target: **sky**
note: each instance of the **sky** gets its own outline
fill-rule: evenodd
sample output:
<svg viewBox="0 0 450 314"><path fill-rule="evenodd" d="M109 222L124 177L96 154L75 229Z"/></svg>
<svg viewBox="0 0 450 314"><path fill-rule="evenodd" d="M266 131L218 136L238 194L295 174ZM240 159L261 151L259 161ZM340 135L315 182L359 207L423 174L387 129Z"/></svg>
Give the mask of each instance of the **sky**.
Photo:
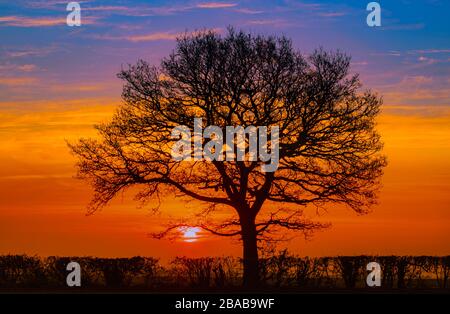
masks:
<svg viewBox="0 0 450 314"><path fill-rule="evenodd" d="M304 256L371 254L420 254L441 255L450 254L450 117L450 2L442 0L398 1L381 1L381 27L369 27L366 22L368 1L254 1L81 1L81 27L66 26L66 1L12 1L0 0L0 254L129 256L142 255L169 258L178 255L194 256L240 254L239 242L190 231L188 239L175 241L151 239L147 234L160 229L162 223L171 217L189 215L201 205L168 198L156 216L148 207L139 207L128 192L117 198L107 207L93 215L86 216L86 206L93 192L86 183L75 179L75 161L65 143L81 137L95 137L94 124L108 121L120 101L122 83L116 76L121 68L142 58L156 65L174 49L176 37L186 32L211 28L221 34L230 26L257 34L284 35L291 38L295 48L306 54L320 47L329 50L340 50L352 56L352 71L360 74L363 84L383 96L384 102L378 125L389 163L383 178L379 202L368 215L360 216L345 208L332 208L318 216L312 211L308 214L314 219L332 222L332 227L306 240L300 236L285 244L294 253Z"/></svg>

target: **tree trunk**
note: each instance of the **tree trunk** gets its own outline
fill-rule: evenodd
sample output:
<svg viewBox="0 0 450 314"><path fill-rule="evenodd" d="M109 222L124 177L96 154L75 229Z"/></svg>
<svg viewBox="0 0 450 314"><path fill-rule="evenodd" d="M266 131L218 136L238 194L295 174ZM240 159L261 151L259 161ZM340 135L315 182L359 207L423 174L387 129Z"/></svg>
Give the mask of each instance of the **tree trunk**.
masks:
<svg viewBox="0 0 450 314"><path fill-rule="evenodd" d="M245 288L256 288L259 280L258 271L258 252L257 245L256 228L254 218L252 219L241 219L242 236L243 246L243 264L244 268L243 279L243 284Z"/></svg>

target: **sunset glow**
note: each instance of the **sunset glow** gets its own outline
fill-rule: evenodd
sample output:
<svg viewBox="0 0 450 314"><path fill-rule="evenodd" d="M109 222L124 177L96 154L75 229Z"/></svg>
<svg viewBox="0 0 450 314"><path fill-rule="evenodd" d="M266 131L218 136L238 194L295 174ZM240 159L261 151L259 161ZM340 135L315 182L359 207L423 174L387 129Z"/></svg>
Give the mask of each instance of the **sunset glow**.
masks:
<svg viewBox="0 0 450 314"><path fill-rule="evenodd" d="M197 227L188 227L182 229L183 235L183 241L186 242L191 243L189 242L194 242L198 241L199 237L199 236L197 233L201 231L201 229Z"/></svg>
<svg viewBox="0 0 450 314"><path fill-rule="evenodd" d="M161 231L167 222L192 219L189 224L196 225L195 214L206 208L203 203L182 198L172 192L161 195L161 205L156 198L144 204L135 201L133 188L121 193L106 207L92 215L85 215L93 193L88 183L76 179L75 159L66 145L80 138L94 138L98 136L93 126L110 121L120 102L123 82L115 76L126 64L135 64L140 57L155 66L174 49L176 37L181 34L207 28L224 35L229 24L253 33L286 35L302 53L309 54L317 47L343 51L352 56L351 70L360 74L363 84L384 98L377 128L381 135L388 164L384 172L378 202L367 215L359 215L348 209L331 204L324 208L304 207L305 215L312 220L332 223L332 227L305 240L303 236L294 237L283 245L298 255L321 256L364 254L429 255L450 254L450 57L448 13L450 9L449 1L392 1L383 3L383 27L367 28L365 5L355 1L347 5L329 1L306 2L280 1L274 10L272 1L193 2L188 5L181 1L125 1L120 6L114 1L104 0L97 2L82 2L82 26L74 29L65 25L65 7L63 2L5 1L0 4L0 132L0 254L15 254L77 256L153 256L167 260L174 256L240 256L242 249L237 241L212 235L195 226L177 229L181 237L175 241L153 239L149 234Z"/></svg>

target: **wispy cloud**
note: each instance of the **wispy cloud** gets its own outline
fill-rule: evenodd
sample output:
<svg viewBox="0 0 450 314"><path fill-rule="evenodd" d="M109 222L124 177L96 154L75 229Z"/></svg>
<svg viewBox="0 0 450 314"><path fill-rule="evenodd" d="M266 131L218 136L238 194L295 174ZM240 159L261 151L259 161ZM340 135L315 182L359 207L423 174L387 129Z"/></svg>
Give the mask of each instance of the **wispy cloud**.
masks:
<svg viewBox="0 0 450 314"><path fill-rule="evenodd" d="M319 2L313 3L306 3L301 1L293 0L285 0L285 4L290 8L305 9L317 10L322 8L325 5L322 3L317 3Z"/></svg>
<svg viewBox="0 0 450 314"><path fill-rule="evenodd" d="M12 50L6 50L4 55L9 58L13 58L28 57L33 56L35 57L46 56L51 53L57 50L56 47L52 46L51 47L35 48L28 48Z"/></svg>
<svg viewBox="0 0 450 314"><path fill-rule="evenodd" d="M103 15L108 15L113 14L127 16L139 16L143 17L148 16L163 16L176 14L197 9L227 9L236 7L239 4L228 2L212 2L192 3L188 3L179 5L153 6L148 6L142 5L138 6L134 5L133 6L115 5L87 6L83 7L82 10L101 13ZM242 13L252 14L249 12L255 12L248 9L243 9Z"/></svg>
<svg viewBox="0 0 450 314"><path fill-rule="evenodd" d="M38 17L16 16L4 16L0 18L0 26L26 27L41 27L62 26L66 26L66 17ZM95 19L91 18L82 18L82 24L93 24Z"/></svg>
<svg viewBox="0 0 450 314"><path fill-rule="evenodd" d="M152 41L167 40L176 40L176 39L179 35L178 33L158 32L154 33L153 33L142 35L133 35L125 37L124 39L134 42Z"/></svg>
<svg viewBox="0 0 450 314"><path fill-rule="evenodd" d="M425 25L424 23L417 23L415 24L393 24L391 25L381 26L382 31L383 30L417 30L422 29L426 26Z"/></svg>
<svg viewBox="0 0 450 314"><path fill-rule="evenodd" d="M170 40L168 41L174 40L185 35L194 34L199 31L189 32L183 32L169 31L167 32L156 32L145 34L141 34L129 35L119 36L105 35L95 36L95 39L106 40L126 40L132 42L144 42L159 41ZM208 29L208 31L212 31L216 33L220 33L224 30L221 28L216 28L212 29Z"/></svg>
<svg viewBox="0 0 450 314"><path fill-rule="evenodd" d="M415 50L409 51L409 53L422 54L435 54L446 53L450 53L450 49L425 49L423 50Z"/></svg>
<svg viewBox="0 0 450 314"><path fill-rule="evenodd" d="M120 6L108 5L104 5L106 6L101 6L83 7L82 10L85 11L122 11L127 11L134 8L124 6Z"/></svg>
<svg viewBox="0 0 450 314"><path fill-rule="evenodd" d="M285 27L290 25L291 24L287 21L283 19L258 19L254 20L251 20L245 23L248 25L263 26L268 25L274 27Z"/></svg>
<svg viewBox="0 0 450 314"><path fill-rule="evenodd" d="M408 76L404 77L400 83L400 85L404 87L407 86L414 86L428 84L432 83L433 79L432 77L422 76L424 75L420 75L416 76Z"/></svg>
<svg viewBox="0 0 450 314"><path fill-rule="evenodd" d="M120 2L118 5L105 2L101 3L97 3L93 1L78 1L81 5L82 12L89 12L90 16L94 15L98 18L114 15L141 17L156 16L167 16L190 11L197 10L228 9L234 8L244 14L256 14L263 11L242 8L238 8L238 3L232 2L212 1L208 2L188 1L175 4L170 4L158 6L154 6L142 4L127 4L127 2ZM66 6L69 1L65 0L58 0L40 1L31 1L26 3L25 7L35 9L44 9L50 11L65 11ZM23 27L40 26L37 22L33 22L31 18L17 17L9 17L3 22L10 26L19 26ZM51 26L65 23L65 19L58 19L49 18L45 20L44 19L40 22L46 26ZM84 24L92 24L94 19L90 19Z"/></svg>
<svg viewBox="0 0 450 314"><path fill-rule="evenodd" d="M214 9L229 8L234 7L238 5L237 3L233 3L217 2L204 2L206 3L201 3L196 5L197 8L208 9Z"/></svg>
<svg viewBox="0 0 450 314"><path fill-rule="evenodd" d="M104 34L106 35L97 35L91 36L91 38L101 40L120 40L120 41L124 40L134 42L156 41L167 40L176 40L176 39L179 35L179 33L164 32L156 32L154 33L134 35L126 35L120 36Z"/></svg>
<svg viewBox="0 0 450 314"><path fill-rule="evenodd" d="M33 64L25 64L17 67L21 71L25 72L29 72L33 71L37 69L37 66Z"/></svg>
<svg viewBox="0 0 450 314"><path fill-rule="evenodd" d="M380 88L386 104L393 105L416 105L423 104L446 105L450 105L450 90L441 78L434 77L431 75L406 75L395 83L386 85Z"/></svg>
<svg viewBox="0 0 450 314"><path fill-rule="evenodd" d="M436 90L425 88L418 89L401 91L388 91L383 93L383 97L387 100L385 102L388 104L406 104L431 103L437 105L450 105L450 89L444 89Z"/></svg>
<svg viewBox="0 0 450 314"><path fill-rule="evenodd" d="M423 56L420 56L418 59L418 61L425 64L430 65L440 62L443 62L441 61L436 59Z"/></svg>
<svg viewBox="0 0 450 314"><path fill-rule="evenodd" d="M324 17L339 17L344 16L348 13L342 12L322 12L324 13L320 13L317 15Z"/></svg>
<svg viewBox="0 0 450 314"><path fill-rule="evenodd" d="M52 92L93 92L103 90L107 87L103 84L99 84L94 83L90 84L62 84L50 85L48 89Z"/></svg>
<svg viewBox="0 0 450 314"><path fill-rule="evenodd" d="M233 11L239 13L243 14L247 14L251 15L264 13L264 11L263 10L259 10L247 8L235 8L237 9L233 9Z"/></svg>
<svg viewBox="0 0 450 314"><path fill-rule="evenodd" d="M13 64L1 64L0 67L0 74L6 73L23 72L31 72L36 70L37 68L37 66L33 64L25 64L21 65Z"/></svg>
<svg viewBox="0 0 450 314"><path fill-rule="evenodd" d="M276 12L290 12L294 10L299 11L303 11L316 12L323 9L323 4L321 3L307 3L301 2L297 0L284 0L283 3L275 7Z"/></svg>
<svg viewBox="0 0 450 314"><path fill-rule="evenodd" d="M66 0L37 0L33 1L27 1L25 4L26 7L36 9L37 9L58 10L65 9L67 5L70 1ZM91 1L85 0L78 0L77 2L81 4L81 5L89 2Z"/></svg>
<svg viewBox="0 0 450 314"><path fill-rule="evenodd" d="M351 65L354 66L366 66L370 64L366 61L361 61L359 62L351 62Z"/></svg>
<svg viewBox="0 0 450 314"><path fill-rule="evenodd" d="M109 96L107 97L84 97L64 99L66 98L58 99L36 99L30 100L8 101L0 100L0 113L11 112L48 112L55 111L57 112L69 110L80 110L80 114L84 119L92 111L96 112L100 108L104 112L109 115L113 112L116 107L120 104L120 98ZM82 116L84 112L85 116Z"/></svg>
<svg viewBox="0 0 450 314"><path fill-rule="evenodd" d="M129 16L136 17L159 16L169 15L189 10L194 7L190 6L164 6L160 7L138 6L124 6L106 5L104 6L88 6L81 9L85 11L94 13L101 16L116 15Z"/></svg>
<svg viewBox="0 0 450 314"><path fill-rule="evenodd" d="M200 32L206 31L210 31L218 34L223 32L223 28L211 28L213 29L209 29L189 32L170 32L164 33L166 32L160 32L144 35L142 35L130 36L126 38L127 40L136 42L145 41L169 40L176 40L176 39L186 35L194 35Z"/></svg>
<svg viewBox="0 0 450 314"><path fill-rule="evenodd" d="M0 85L13 86L18 86L29 85L34 83L37 81L36 78L30 77L1 77L0 80Z"/></svg>
<svg viewBox="0 0 450 314"><path fill-rule="evenodd" d="M370 55L377 56L392 56L399 57L403 54L399 51L393 50L385 52L376 52L370 53Z"/></svg>
<svg viewBox="0 0 450 314"><path fill-rule="evenodd" d="M33 17L15 16L4 16L0 18L0 25L12 26L21 27L30 27L49 26L62 25L66 23L66 18L47 17L43 17L37 18Z"/></svg>

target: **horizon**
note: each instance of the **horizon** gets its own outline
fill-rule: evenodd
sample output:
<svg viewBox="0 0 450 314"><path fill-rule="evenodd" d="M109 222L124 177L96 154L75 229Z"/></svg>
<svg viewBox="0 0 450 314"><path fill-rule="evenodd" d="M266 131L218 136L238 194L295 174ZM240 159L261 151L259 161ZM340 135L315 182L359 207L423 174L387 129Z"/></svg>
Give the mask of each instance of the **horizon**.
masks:
<svg viewBox="0 0 450 314"><path fill-rule="evenodd" d="M67 14L65 1L22 1L0 4L0 36L2 40L0 51L0 165L0 255L11 253L45 256L96 256L101 257L142 256L159 257L166 260L176 256L241 256L241 248L237 240L216 237L201 231L191 232L175 241L153 239L148 234L159 231L168 220L193 214L200 204L170 197L162 203L159 213L153 215L151 203L143 206L132 200L134 193L127 192L116 198L107 207L91 215L85 215L93 191L85 182L75 179L75 160L66 144L82 137L97 137L93 125L108 122L121 101L122 81L115 76L127 64L134 64L141 58L156 66L175 49L177 35L202 29L211 29L223 35L228 25L255 34L291 37L294 48L306 54L321 46L327 50L340 50L352 56L351 71L360 75L364 88L370 88L382 96L384 101L377 128L385 145L383 152L388 158L378 202L369 214L359 215L340 206L329 206L325 209L308 208L305 212L313 221L331 222L332 226L305 240L302 235L280 245L301 256L376 255L450 255L450 217L450 47L448 41L450 26L446 21L450 3L434 0L411 2L382 3L382 27L367 27L365 3L356 1L344 4L333 1L276 1L274 9L270 1L156 1L150 5L143 1L81 1L82 23L81 27L69 27L64 23Z"/></svg>

